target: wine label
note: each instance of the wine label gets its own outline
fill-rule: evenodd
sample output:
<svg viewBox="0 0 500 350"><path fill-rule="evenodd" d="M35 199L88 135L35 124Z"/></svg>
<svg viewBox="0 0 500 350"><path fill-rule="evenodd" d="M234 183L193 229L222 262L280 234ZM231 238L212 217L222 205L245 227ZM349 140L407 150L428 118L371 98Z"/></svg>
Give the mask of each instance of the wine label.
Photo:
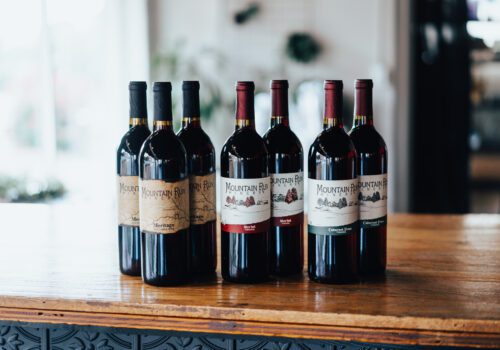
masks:
<svg viewBox="0 0 500 350"><path fill-rule="evenodd" d="M133 226L138 227L140 222L139 209L139 195L138 176L117 176L118 219L118 224L120 225Z"/></svg>
<svg viewBox="0 0 500 350"><path fill-rule="evenodd" d="M204 224L211 221L216 220L216 202L215 181L216 177L215 172L204 176L190 176L189 180L190 196L190 223L193 225L197 225Z"/></svg>
<svg viewBox="0 0 500 350"><path fill-rule="evenodd" d="M339 235L355 233L359 218L358 195L358 178L346 180L321 180L309 179L308 186L308 202L309 206L308 221L308 229L309 233L326 235Z"/></svg>
<svg viewBox="0 0 500 350"><path fill-rule="evenodd" d="M141 231L145 231L150 233L171 234L188 228L190 223L189 216L189 180L187 179L175 182L168 182L161 180L143 180L139 182L140 190L140 225Z"/></svg>
<svg viewBox="0 0 500 350"><path fill-rule="evenodd" d="M221 177L221 216L222 230L227 232L242 233L255 233L269 230L269 223L271 215L271 188L270 177L251 179L238 179Z"/></svg>
<svg viewBox="0 0 500 350"><path fill-rule="evenodd" d="M387 174L369 175L365 175L359 176L359 198L358 196L360 207L360 223L362 228L372 228L386 225L387 219L387 195L388 179Z"/></svg>
<svg viewBox="0 0 500 350"><path fill-rule="evenodd" d="M271 204L272 222L274 226L286 227L300 225L303 221L304 199L304 181L303 172L296 172L294 173L271 174Z"/></svg>

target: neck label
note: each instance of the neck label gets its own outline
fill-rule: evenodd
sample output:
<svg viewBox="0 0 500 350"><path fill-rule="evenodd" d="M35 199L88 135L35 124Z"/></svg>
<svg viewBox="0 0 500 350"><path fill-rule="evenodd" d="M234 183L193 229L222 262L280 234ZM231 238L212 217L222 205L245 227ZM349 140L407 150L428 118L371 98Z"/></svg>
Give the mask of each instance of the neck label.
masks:
<svg viewBox="0 0 500 350"><path fill-rule="evenodd" d="M308 231L313 234L330 235L341 235L355 233L357 228L359 216L358 197L358 178L346 180L323 180L309 179L308 184L308 191L309 197L308 202L309 206L308 223Z"/></svg>
<svg viewBox="0 0 500 350"><path fill-rule="evenodd" d="M139 210L139 193L138 176L117 176L117 195L118 201L117 205L118 213L118 224L121 225L138 227L140 223Z"/></svg>
<svg viewBox="0 0 500 350"><path fill-rule="evenodd" d="M374 228L386 225L387 217L387 195L388 179L387 174L369 175L359 175L359 182L360 189L359 193L360 213L360 222L362 228Z"/></svg>
<svg viewBox="0 0 500 350"><path fill-rule="evenodd" d="M303 172L291 173L271 174L271 185L272 199L271 203L272 207L272 222L274 226L285 227L300 225L303 223L304 197L304 177Z"/></svg>
<svg viewBox="0 0 500 350"><path fill-rule="evenodd" d="M235 233L258 233L268 231L271 212L271 184L270 177L251 179L240 179L221 177L221 222L223 231Z"/></svg>
<svg viewBox="0 0 500 350"><path fill-rule="evenodd" d="M190 221L189 218L189 181L187 178L176 182L167 182L163 180L139 180L140 194L140 226L141 230L149 233L170 234L189 228Z"/></svg>
<svg viewBox="0 0 500 350"><path fill-rule="evenodd" d="M189 179L190 195L190 223L193 225L199 225L216 220L216 199L215 184L216 176L214 172L203 176L199 176L191 175Z"/></svg>

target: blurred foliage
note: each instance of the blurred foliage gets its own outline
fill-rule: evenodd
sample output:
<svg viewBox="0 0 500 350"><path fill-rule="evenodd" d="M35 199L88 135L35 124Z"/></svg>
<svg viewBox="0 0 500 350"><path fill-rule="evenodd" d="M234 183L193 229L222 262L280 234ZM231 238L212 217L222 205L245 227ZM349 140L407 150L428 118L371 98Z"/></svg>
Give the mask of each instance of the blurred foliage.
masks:
<svg viewBox="0 0 500 350"><path fill-rule="evenodd" d="M0 176L0 201L4 202L21 203L33 203L49 201L62 197L66 192L66 190L60 181L53 179L44 181L40 181L21 179L5 176Z"/></svg>
<svg viewBox="0 0 500 350"><path fill-rule="evenodd" d="M222 92L225 87L221 86L218 80L206 73L207 69L200 69L205 63L216 68L222 68L226 62L225 58L217 50L209 48L202 49L199 53L188 55L184 47L184 41L179 41L166 53L157 54L152 61L153 77L168 77L167 79L157 78L157 80L168 80L175 84L189 77L189 80L199 80L201 85L200 94L200 111L202 119L209 120L221 108L226 108L229 102L224 100L224 96ZM182 115L182 95L174 96L181 90L173 88L173 105L174 115Z"/></svg>
<svg viewBox="0 0 500 350"><path fill-rule="evenodd" d="M251 3L245 8L235 13L234 18L234 22L239 25L245 24L247 22L254 17L257 16L260 11L260 5L257 3Z"/></svg>
<svg viewBox="0 0 500 350"><path fill-rule="evenodd" d="M301 63L309 63L313 61L318 57L322 50L321 44L311 35L307 33L293 33L288 36L286 47L286 53L289 58L294 61Z"/></svg>

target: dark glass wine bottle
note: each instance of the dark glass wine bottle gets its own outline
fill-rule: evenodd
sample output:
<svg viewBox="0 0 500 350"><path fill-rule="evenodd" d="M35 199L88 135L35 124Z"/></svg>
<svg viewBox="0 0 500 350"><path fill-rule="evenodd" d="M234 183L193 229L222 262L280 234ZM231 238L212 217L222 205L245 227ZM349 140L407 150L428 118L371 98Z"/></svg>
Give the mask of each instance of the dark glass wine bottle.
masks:
<svg viewBox="0 0 500 350"><path fill-rule="evenodd" d="M253 82L238 82L236 86L237 95L236 110L236 124L234 133L227 140L221 151L221 261L222 275L225 280L234 282L249 283L263 281L268 278L268 233L271 213L270 194L270 179L268 171L268 153L264 141L255 130L254 111L254 91L255 87Z"/></svg>
<svg viewBox="0 0 500 350"><path fill-rule="evenodd" d="M160 286L178 284L187 281L189 273L189 187L187 158L186 151L182 143L173 131L172 120L171 86L169 82L155 82L154 87L154 131L144 142L140 155L140 221L142 241L142 276L145 283Z"/></svg>
<svg viewBox="0 0 500 350"><path fill-rule="evenodd" d="M356 169L356 151L349 137L343 128L342 119L342 81L334 80L327 80L324 85L325 95L324 129L310 147L308 159L308 171L309 175L308 186L308 272L311 279L318 282L331 283L346 283L356 281L358 277L358 237L359 233L358 184Z"/></svg>
<svg viewBox="0 0 500 350"><path fill-rule="evenodd" d="M141 147L144 141L150 134L147 121L146 82L140 81L133 81L129 83L129 101L130 105L129 122L129 130L122 138L117 150L118 222L118 233L119 261L120 271L124 274L136 276L141 276L141 261L139 217L139 186L138 181L139 173L138 160Z"/></svg>
<svg viewBox="0 0 500 350"><path fill-rule="evenodd" d="M303 268L303 235L304 201L303 148L295 133L289 128L288 103L288 82L284 80L272 80L271 85L272 108L271 115L271 127L263 137L269 153L269 169L271 180L271 228L269 234L269 263L270 273L276 275L288 275L301 272Z"/></svg>
<svg viewBox="0 0 500 350"><path fill-rule="evenodd" d="M360 251L359 262L360 274L365 275L384 273L386 265L387 203L387 189L388 185L387 168L387 149L383 139L373 126L372 94L373 82L369 80L355 80L355 106L353 126L350 132L350 136L357 152L357 165L360 188L359 198L360 210Z"/></svg>
<svg viewBox="0 0 500 350"><path fill-rule="evenodd" d="M216 196L215 187L216 177L215 150L209 136L201 129L199 91L200 85L198 81L184 81L182 85L183 93L183 111L182 128L178 134L187 151L189 177L190 185L190 249L191 269L194 274L214 274L216 266Z"/></svg>

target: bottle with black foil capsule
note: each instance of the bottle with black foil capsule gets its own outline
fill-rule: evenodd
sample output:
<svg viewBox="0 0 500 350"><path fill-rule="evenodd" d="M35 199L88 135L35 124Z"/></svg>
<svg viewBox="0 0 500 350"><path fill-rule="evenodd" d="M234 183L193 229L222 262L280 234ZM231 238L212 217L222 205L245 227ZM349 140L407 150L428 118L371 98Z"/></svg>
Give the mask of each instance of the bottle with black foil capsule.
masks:
<svg viewBox="0 0 500 350"><path fill-rule="evenodd" d="M358 79L355 83L355 106L353 126L350 132L350 136L357 152L357 167L360 190L359 194L360 214L360 251L359 262L360 274L365 275L384 273L386 265L387 203L387 189L388 185L387 168L387 149L383 139L373 126L372 92L373 84L372 80Z"/></svg>
<svg viewBox="0 0 500 350"><path fill-rule="evenodd" d="M358 279L358 239L359 231L358 184L356 168L356 152L353 144L343 128L342 119L342 81L336 80L328 80L324 82L325 96L324 129L310 147L308 160L308 272L311 279L318 282L331 283L344 283L353 282Z"/></svg>
<svg viewBox="0 0 500 350"><path fill-rule="evenodd" d="M153 87L154 93L154 131L144 142L140 155L140 221L142 244L142 276L145 283L159 286L180 284L188 279L189 271L189 188L187 157L185 148L179 138L174 134L172 123L171 83L167 82L156 82Z"/></svg>
<svg viewBox="0 0 500 350"><path fill-rule="evenodd" d="M150 134L147 121L146 92L147 87L146 82L140 81L131 81L129 84L129 94L130 110L129 129L122 138L117 150L117 176L118 228L119 264L121 273L129 275L136 276L141 276L141 261L139 215L139 188L138 184L139 172L138 160L141 147L144 141Z"/></svg>
<svg viewBox="0 0 500 350"><path fill-rule="evenodd" d="M271 80L272 109L271 118L271 127L263 137L269 153L269 169L271 180L271 226L269 234L269 263L270 273L276 275L288 275L302 272L303 266L303 239L304 197L303 148L295 133L289 128L288 103L288 80Z"/></svg>
<svg viewBox="0 0 500 350"><path fill-rule="evenodd" d="M260 282L268 279L268 235L271 211L271 187L268 169L268 153L265 143L255 130L254 111L254 93L255 87L253 82L237 82L236 87L237 94L236 111L236 124L234 133L229 137L221 151L221 268L223 278L227 281L246 283Z"/></svg>
<svg viewBox="0 0 500 350"><path fill-rule="evenodd" d="M196 274L211 274L215 272L216 264L216 192L215 188L216 176L215 149L208 135L202 130L200 120L200 108L199 93L200 85L198 81L184 81L182 85L183 93L183 112L182 127L178 134L187 151L188 167L190 187L190 253L191 271Z"/></svg>

